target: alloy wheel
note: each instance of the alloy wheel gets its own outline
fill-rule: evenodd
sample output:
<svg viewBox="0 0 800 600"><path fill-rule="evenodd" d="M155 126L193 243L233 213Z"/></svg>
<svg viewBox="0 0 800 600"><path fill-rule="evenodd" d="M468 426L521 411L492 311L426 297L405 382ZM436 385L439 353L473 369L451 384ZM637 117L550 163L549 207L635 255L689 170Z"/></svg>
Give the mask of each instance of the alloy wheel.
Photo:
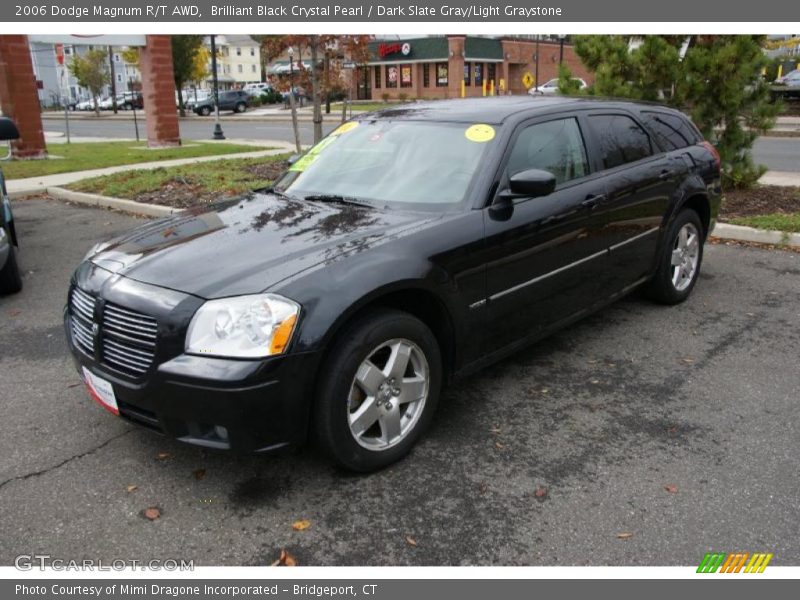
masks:
<svg viewBox="0 0 800 600"><path fill-rule="evenodd" d="M697 271L700 253L700 235L694 223L686 223L680 229L674 243L670 263L672 270L671 282L677 291L683 291L691 285Z"/></svg>
<svg viewBox="0 0 800 600"><path fill-rule="evenodd" d="M398 445L413 430L423 412L429 391L430 371L427 359L421 349L410 340L398 338L387 341L374 348L360 365L352 382L348 399L348 419L351 433L358 444L369 450L382 451Z"/></svg>

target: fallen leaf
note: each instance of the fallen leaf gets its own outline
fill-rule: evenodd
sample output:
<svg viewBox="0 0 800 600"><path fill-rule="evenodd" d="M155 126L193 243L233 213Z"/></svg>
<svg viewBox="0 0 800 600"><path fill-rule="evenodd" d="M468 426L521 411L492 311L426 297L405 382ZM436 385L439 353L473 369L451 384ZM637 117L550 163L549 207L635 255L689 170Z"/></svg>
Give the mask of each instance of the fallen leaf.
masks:
<svg viewBox="0 0 800 600"><path fill-rule="evenodd" d="M283 549L281 549L279 558L273 562L271 566L296 566L297 564L296 560L290 553Z"/></svg>
<svg viewBox="0 0 800 600"><path fill-rule="evenodd" d="M746 313L746 315L751 317L754 316L755 316L755 314L751 312L747 312L749 313Z"/></svg>
<svg viewBox="0 0 800 600"><path fill-rule="evenodd" d="M534 492L534 496L537 498L542 498L546 497L548 492L546 487L538 486Z"/></svg>
<svg viewBox="0 0 800 600"><path fill-rule="evenodd" d="M625 532L621 532L623 533L619 533L615 536L619 539L628 539L632 537L634 533Z"/></svg>
<svg viewBox="0 0 800 600"><path fill-rule="evenodd" d="M71 384L66 387L69 389L74 388L80 386L84 384L80 382L77 383Z"/></svg>
<svg viewBox="0 0 800 600"><path fill-rule="evenodd" d="M193 474L196 480L201 480L205 477L206 471L203 467L194 471Z"/></svg>
<svg viewBox="0 0 800 600"><path fill-rule="evenodd" d="M496 442L495 445L496 449L501 450L505 448L505 445L499 442Z"/></svg>
<svg viewBox="0 0 800 600"><path fill-rule="evenodd" d="M497 434L501 433L501 429L497 428L498 427L494 427L490 429L490 433Z"/></svg>
<svg viewBox="0 0 800 600"><path fill-rule="evenodd" d="M598 361L595 359L591 359L587 361L589 365L590 364L596 364Z"/></svg>
<svg viewBox="0 0 800 600"><path fill-rule="evenodd" d="M664 485L664 489L669 493L677 493L678 489L676 485L672 484Z"/></svg>
<svg viewBox="0 0 800 600"><path fill-rule="evenodd" d="M681 361L687 364L690 364L695 362L694 358L690 357L683 357L685 358L681 358Z"/></svg>
<svg viewBox="0 0 800 600"><path fill-rule="evenodd" d="M292 528L297 531L302 531L310 527L311 523L309 520L299 520L292 523Z"/></svg>
<svg viewBox="0 0 800 600"><path fill-rule="evenodd" d="M610 367L614 367L617 365L614 363L608 363L608 366Z"/></svg>
<svg viewBox="0 0 800 600"><path fill-rule="evenodd" d="M126 491L129 493L136 491L138 489L138 485L133 484L126 486Z"/></svg>
<svg viewBox="0 0 800 600"><path fill-rule="evenodd" d="M406 541L410 546L414 546L415 547L418 545L416 540L413 538L409 536L406 536Z"/></svg>
<svg viewBox="0 0 800 600"><path fill-rule="evenodd" d="M483 495L488 492L489 486L487 483L481 483L478 488L479 494Z"/></svg>
<svg viewBox="0 0 800 600"><path fill-rule="evenodd" d="M22 313L21 309L11 309L10 311L9 309L9 314L12 316L17 316Z"/></svg>
<svg viewBox="0 0 800 600"><path fill-rule="evenodd" d="M159 452L156 457L157 460L161 460L162 461L170 458L171 454L167 452Z"/></svg>
<svg viewBox="0 0 800 600"><path fill-rule="evenodd" d="M156 507L148 507L144 512L144 516L148 519L152 521L156 520L156 519L160 518L161 514L160 510Z"/></svg>
<svg viewBox="0 0 800 600"><path fill-rule="evenodd" d="M549 393L549 389L547 388L543 388L539 391L543 394L545 394Z"/></svg>
<svg viewBox="0 0 800 600"><path fill-rule="evenodd" d="M667 428L667 433L671 434L675 434L676 433L678 429L677 425L672 425Z"/></svg>
<svg viewBox="0 0 800 600"><path fill-rule="evenodd" d="M590 381L590 383L595 384L595 385L600 383L600 380L594 379Z"/></svg>

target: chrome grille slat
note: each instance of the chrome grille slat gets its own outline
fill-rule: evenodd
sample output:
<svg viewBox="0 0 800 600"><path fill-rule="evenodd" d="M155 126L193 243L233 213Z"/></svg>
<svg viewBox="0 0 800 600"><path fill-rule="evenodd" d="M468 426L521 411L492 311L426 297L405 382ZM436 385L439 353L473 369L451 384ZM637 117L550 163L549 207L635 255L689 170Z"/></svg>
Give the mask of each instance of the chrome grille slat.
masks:
<svg viewBox="0 0 800 600"><path fill-rule="evenodd" d="M107 348L104 351L104 358L106 362L115 363L124 367L143 373L149 368L149 361L145 361L144 363L140 363L126 356L118 354Z"/></svg>
<svg viewBox="0 0 800 600"><path fill-rule="evenodd" d="M104 317L104 325L116 327L124 331L128 328L134 330L137 334L145 336L149 338L156 338L156 331L152 329L120 321L106 314Z"/></svg>
<svg viewBox="0 0 800 600"><path fill-rule="evenodd" d="M103 341L109 349L116 349L133 354L139 356L143 359L150 361L153 357L153 353L130 346L126 346L118 343L108 338Z"/></svg>
<svg viewBox="0 0 800 600"><path fill-rule="evenodd" d="M103 364L118 371L138 378L148 371L154 362L158 327L156 319L147 315L106 302L102 309L100 359ZM94 318L96 298L76 287L72 291L69 305L72 327L72 339L78 349L90 356L95 356L95 335L93 329L97 326Z"/></svg>
<svg viewBox="0 0 800 600"><path fill-rule="evenodd" d="M114 337L116 339L146 347L155 348L155 340L147 340L130 336L108 326L103 329L105 335Z"/></svg>

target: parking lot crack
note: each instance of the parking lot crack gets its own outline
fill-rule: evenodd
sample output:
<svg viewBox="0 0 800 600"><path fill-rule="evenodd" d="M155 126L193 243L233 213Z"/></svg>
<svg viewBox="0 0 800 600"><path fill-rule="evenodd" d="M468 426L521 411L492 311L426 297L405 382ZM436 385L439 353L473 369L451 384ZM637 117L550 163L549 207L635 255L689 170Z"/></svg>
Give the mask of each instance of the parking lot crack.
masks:
<svg viewBox="0 0 800 600"><path fill-rule="evenodd" d="M93 454L107 446L114 441L136 431L131 429L114 436L108 439L92 448L81 453L76 454L67 458L60 462L47 468L25 474L12 477L4 481L0 482L0 489L10 483L44 475L60 468L73 461Z"/></svg>

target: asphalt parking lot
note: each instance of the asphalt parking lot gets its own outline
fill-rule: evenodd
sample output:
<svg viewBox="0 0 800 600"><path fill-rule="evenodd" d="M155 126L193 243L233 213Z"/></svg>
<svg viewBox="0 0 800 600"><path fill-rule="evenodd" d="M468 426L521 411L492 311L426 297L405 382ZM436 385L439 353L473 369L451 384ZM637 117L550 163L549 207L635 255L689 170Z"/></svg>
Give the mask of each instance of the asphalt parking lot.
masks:
<svg viewBox="0 0 800 600"><path fill-rule="evenodd" d="M697 565L707 551L773 552L775 565L800 565L800 427L797 411L800 394L800 254L722 245L707 246L702 277L688 303L667 309L633 296L519 354L449 388L428 434L407 459L380 473L357 477L335 469L312 449L277 457L238 457L198 450L138 429L106 413L89 399L67 353L60 317L71 272L93 242L142 221L117 213L40 199L14 202L26 288L16 296L0 298L0 564L10 565L18 554L42 553L61 558L145 559L191 558L199 565L269 565L285 547L303 565ZM162 517L150 522L142 515L147 507L158 507ZM309 528L295 532L292 522L308 519Z"/></svg>

